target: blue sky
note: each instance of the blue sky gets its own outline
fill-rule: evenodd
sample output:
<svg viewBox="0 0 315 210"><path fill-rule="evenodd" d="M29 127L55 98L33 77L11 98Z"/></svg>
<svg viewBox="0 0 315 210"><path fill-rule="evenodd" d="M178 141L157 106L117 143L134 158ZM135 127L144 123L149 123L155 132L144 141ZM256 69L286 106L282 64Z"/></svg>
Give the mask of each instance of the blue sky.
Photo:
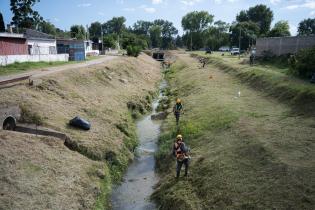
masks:
<svg viewBox="0 0 315 210"><path fill-rule="evenodd" d="M257 4L265 4L273 10L274 14L274 22L281 20L289 20L292 35L296 34L296 28L301 20L308 18L315 18L315 0L227 0L42 0L36 4L35 8L42 16L60 28L69 30L70 26L74 24L80 24L85 25L95 21L105 22L115 16L125 16L127 20L127 25L131 25L138 20L152 20L160 18L172 21L182 34L181 23L181 18L188 12L196 10L205 10L214 15L216 20L222 20L228 22L232 22L239 11L246 9ZM9 4L11 0L0 0L0 12L2 12L6 24L10 22L12 17Z"/></svg>

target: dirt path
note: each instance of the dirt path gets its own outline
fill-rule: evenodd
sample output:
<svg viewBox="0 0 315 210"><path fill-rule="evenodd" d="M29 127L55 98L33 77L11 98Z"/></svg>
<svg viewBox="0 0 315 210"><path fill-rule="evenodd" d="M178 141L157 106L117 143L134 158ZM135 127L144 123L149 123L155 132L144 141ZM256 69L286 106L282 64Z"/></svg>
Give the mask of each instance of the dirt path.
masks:
<svg viewBox="0 0 315 210"><path fill-rule="evenodd" d="M82 68L91 66L96 65L107 62L116 58L118 57L116 56L102 56L102 58L97 59L80 63L71 64L53 67L48 67L37 70L31 70L21 74L17 74L6 76L0 76L0 84L8 80L12 80L28 76L32 78L37 78L48 75L50 74L59 72L72 69Z"/></svg>

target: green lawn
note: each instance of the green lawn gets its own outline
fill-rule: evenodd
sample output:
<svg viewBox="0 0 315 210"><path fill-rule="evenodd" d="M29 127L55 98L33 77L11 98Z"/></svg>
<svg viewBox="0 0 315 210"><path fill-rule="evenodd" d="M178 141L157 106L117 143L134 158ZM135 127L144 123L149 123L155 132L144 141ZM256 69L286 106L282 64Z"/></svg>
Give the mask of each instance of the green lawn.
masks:
<svg viewBox="0 0 315 210"><path fill-rule="evenodd" d="M5 66L0 66L0 74L1 76L13 74L22 73L30 70L34 70L42 68L57 66L64 65L72 63L76 63L74 62L26 62L22 63L16 63Z"/></svg>
<svg viewBox="0 0 315 210"><path fill-rule="evenodd" d="M83 61L71 61L67 62L61 61L57 61L59 62L26 62L20 63L16 62L16 63L5 66L0 66L0 76L3 76L13 74L23 73L31 70L35 70L37 69L51 67L64 65L77 63L81 62L85 62ZM88 56L86 59L86 61L95 60L101 58L100 56Z"/></svg>

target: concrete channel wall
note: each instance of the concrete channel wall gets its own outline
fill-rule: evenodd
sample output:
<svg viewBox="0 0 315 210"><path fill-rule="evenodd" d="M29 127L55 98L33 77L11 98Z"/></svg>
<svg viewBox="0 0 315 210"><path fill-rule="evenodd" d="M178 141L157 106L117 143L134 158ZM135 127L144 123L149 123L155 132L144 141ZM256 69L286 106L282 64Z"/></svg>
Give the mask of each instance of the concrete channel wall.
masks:
<svg viewBox="0 0 315 210"><path fill-rule="evenodd" d="M23 62L38 62L42 61L47 62L64 61L68 61L69 59L69 54L51 54L49 55L10 55L0 56L0 66L5 66L9 64L12 64L16 62L22 63Z"/></svg>
<svg viewBox="0 0 315 210"><path fill-rule="evenodd" d="M315 46L315 36L297 36L293 37L278 37L262 38L258 38L256 41L256 55L258 56L262 56L264 51L269 51L278 56L286 54L294 54L298 52L299 50L312 47Z"/></svg>

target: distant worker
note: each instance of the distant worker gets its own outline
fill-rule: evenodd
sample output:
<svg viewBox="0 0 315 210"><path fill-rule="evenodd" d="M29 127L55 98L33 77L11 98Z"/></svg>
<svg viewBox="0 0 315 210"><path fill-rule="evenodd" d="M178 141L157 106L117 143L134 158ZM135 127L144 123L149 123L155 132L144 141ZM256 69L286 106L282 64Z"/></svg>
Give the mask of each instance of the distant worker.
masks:
<svg viewBox="0 0 315 210"><path fill-rule="evenodd" d="M250 55L250 65L253 65L254 63L255 56L256 52L255 50L251 50Z"/></svg>
<svg viewBox="0 0 315 210"><path fill-rule="evenodd" d="M183 109L183 107L180 99L178 98L176 101L176 103L173 108L173 112L175 116L176 120L176 125L180 124L179 123L179 120L181 113Z"/></svg>
<svg viewBox="0 0 315 210"><path fill-rule="evenodd" d="M253 65L254 63L254 55L252 53L250 56L250 65Z"/></svg>
<svg viewBox="0 0 315 210"><path fill-rule="evenodd" d="M177 135L176 140L173 147L173 154L176 158L177 162L176 167L176 178L178 178L180 177L180 173L183 163L185 167L185 176L188 176L188 169L190 157L188 154L188 149L183 141L183 139L182 135Z"/></svg>

